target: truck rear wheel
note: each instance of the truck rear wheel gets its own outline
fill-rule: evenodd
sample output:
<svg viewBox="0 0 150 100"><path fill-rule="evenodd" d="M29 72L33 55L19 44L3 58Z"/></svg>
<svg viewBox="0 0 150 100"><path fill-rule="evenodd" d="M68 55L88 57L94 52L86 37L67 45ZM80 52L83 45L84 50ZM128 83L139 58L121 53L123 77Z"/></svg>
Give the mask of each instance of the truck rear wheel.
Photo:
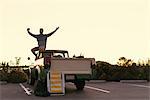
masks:
<svg viewBox="0 0 150 100"><path fill-rule="evenodd" d="M80 80L74 82L74 83L78 91L79 90L83 90L85 85L85 81L83 80L78 81Z"/></svg>

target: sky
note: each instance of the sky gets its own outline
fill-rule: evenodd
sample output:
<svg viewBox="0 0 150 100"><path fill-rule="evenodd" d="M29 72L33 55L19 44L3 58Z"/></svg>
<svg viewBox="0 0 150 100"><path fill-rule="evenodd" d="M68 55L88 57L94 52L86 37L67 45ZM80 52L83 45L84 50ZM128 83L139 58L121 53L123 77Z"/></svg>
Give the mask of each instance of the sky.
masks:
<svg viewBox="0 0 150 100"><path fill-rule="evenodd" d="M71 58L74 54L77 56L81 54L89 58L94 58L98 61L105 61L114 64L118 61L119 57L124 57L129 58L135 61L139 59L145 59L150 58L150 2L149 0L0 0L0 61L14 61L14 57L21 57L21 63L23 64L27 61L27 57L31 57L31 60L34 60L34 56L31 52L31 48L36 47L37 43L36 39L30 36L27 32L27 28L31 29L30 31L34 34L39 34L39 29L42 28L44 29L44 34L52 32L56 27L60 27L57 32L47 39L47 49L60 49L69 51Z"/></svg>

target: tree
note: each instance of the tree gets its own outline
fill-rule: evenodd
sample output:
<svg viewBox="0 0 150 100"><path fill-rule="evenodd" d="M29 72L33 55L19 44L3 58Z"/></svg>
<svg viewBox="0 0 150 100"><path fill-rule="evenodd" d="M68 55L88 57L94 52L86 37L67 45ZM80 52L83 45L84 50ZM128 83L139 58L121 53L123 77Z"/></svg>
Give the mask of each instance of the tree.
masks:
<svg viewBox="0 0 150 100"><path fill-rule="evenodd" d="M130 59L128 59L124 57L120 57L118 63L117 61L118 66L123 66L127 67L132 65L133 63L134 62Z"/></svg>
<svg viewBox="0 0 150 100"><path fill-rule="evenodd" d="M19 67L18 70L21 71L22 71L22 70L21 66L20 68L19 66L21 58L22 57L15 57L16 61L16 66L18 66Z"/></svg>
<svg viewBox="0 0 150 100"><path fill-rule="evenodd" d="M15 57L16 61L16 65L17 67L20 63L21 57Z"/></svg>

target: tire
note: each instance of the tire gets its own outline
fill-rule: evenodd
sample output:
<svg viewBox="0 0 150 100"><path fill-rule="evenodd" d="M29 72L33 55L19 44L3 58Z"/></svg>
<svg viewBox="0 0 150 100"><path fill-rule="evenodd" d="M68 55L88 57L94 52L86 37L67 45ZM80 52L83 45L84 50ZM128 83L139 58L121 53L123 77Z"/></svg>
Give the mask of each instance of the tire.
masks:
<svg viewBox="0 0 150 100"><path fill-rule="evenodd" d="M31 70L33 69L30 69L30 72L29 72L27 84L32 85L34 84L32 74Z"/></svg>
<svg viewBox="0 0 150 100"><path fill-rule="evenodd" d="M30 83L30 85L34 85L35 83L35 79L31 78Z"/></svg>
<svg viewBox="0 0 150 100"><path fill-rule="evenodd" d="M31 74L29 78L29 83L30 85L34 85L36 80L38 79L38 73L37 69L32 69L31 72Z"/></svg>
<svg viewBox="0 0 150 100"><path fill-rule="evenodd" d="M75 86L76 86L77 90L83 90L85 85L85 80L79 80L81 81L78 80L74 82Z"/></svg>

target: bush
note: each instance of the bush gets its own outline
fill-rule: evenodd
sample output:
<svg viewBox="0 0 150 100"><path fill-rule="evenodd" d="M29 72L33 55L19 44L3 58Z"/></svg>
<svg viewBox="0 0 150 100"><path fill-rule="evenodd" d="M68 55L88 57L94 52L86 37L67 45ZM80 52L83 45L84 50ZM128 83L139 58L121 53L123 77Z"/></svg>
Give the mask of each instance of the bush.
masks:
<svg viewBox="0 0 150 100"><path fill-rule="evenodd" d="M27 76L25 73L17 70L13 70L13 72L12 70L10 74L9 72L8 78L8 82L13 83L21 83L26 82L28 77Z"/></svg>
<svg viewBox="0 0 150 100"><path fill-rule="evenodd" d="M1 70L0 73L0 81L7 81L8 80L8 76L7 72L6 72L3 70Z"/></svg>
<svg viewBox="0 0 150 100"><path fill-rule="evenodd" d="M128 80L148 80L149 82L150 78L150 67L149 65L141 66L131 65L133 66L126 66L128 67L124 66L112 65L106 62L98 61L97 64L97 66L92 67L92 78L95 79L100 79L104 80L102 79L109 81L113 81Z"/></svg>
<svg viewBox="0 0 150 100"><path fill-rule="evenodd" d="M40 80L38 80L35 85L34 92L35 95L38 96L44 96L44 97L49 95L47 88L47 81L45 80L46 81Z"/></svg>
<svg viewBox="0 0 150 100"><path fill-rule="evenodd" d="M41 70L38 81L36 83L34 86L35 87L34 90L34 94L37 96L48 96L49 94L47 90L47 73L45 69L41 69Z"/></svg>

